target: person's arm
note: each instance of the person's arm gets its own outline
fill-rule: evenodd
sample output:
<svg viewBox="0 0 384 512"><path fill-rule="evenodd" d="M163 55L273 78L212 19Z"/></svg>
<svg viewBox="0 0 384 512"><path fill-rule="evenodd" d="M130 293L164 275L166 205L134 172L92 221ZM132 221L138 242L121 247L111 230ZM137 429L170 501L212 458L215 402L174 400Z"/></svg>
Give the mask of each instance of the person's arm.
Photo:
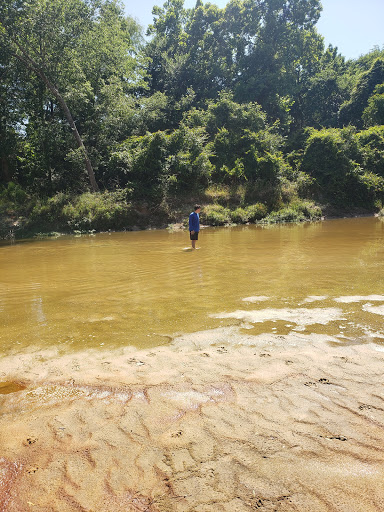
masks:
<svg viewBox="0 0 384 512"><path fill-rule="evenodd" d="M194 217L195 217L193 213L191 213L189 217L189 231L194 231Z"/></svg>
<svg viewBox="0 0 384 512"><path fill-rule="evenodd" d="M199 221L197 213L196 214L195 212L191 214L190 221L190 231L194 231L195 232L199 231Z"/></svg>

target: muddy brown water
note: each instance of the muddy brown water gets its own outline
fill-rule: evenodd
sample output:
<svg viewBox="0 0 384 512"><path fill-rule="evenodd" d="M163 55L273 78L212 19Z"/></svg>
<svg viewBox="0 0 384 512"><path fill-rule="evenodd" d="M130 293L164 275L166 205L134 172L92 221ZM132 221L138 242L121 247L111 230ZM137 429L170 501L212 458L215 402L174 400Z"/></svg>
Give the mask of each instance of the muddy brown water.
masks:
<svg viewBox="0 0 384 512"><path fill-rule="evenodd" d="M320 333L335 336L340 342L357 343L373 341L379 343L384 342L384 223L381 219L370 217L326 221L312 224L284 225L265 228L256 226L205 229L201 232L198 251L183 251L189 246L188 233L163 230L89 235L18 243L0 246L0 353L6 353L28 347L58 346L65 350L133 345L137 347L149 347L167 343L177 334L241 323L252 334L269 333L286 334L291 331Z"/></svg>
<svg viewBox="0 0 384 512"><path fill-rule="evenodd" d="M6 381L4 382L0 382L0 395L10 394L11 393L15 393L23 390L26 389L26 386L20 383L12 381Z"/></svg>

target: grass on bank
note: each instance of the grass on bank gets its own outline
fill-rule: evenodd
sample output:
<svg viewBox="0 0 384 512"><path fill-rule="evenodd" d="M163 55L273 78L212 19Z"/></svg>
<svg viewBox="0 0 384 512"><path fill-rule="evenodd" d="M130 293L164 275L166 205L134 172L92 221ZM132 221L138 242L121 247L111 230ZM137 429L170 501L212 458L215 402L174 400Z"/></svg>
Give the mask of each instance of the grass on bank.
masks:
<svg viewBox="0 0 384 512"><path fill-rule="evenodd" d="M238 207L234 209L227 208L219 204L209 204L204 207L202 213L202 220L204 224L215 226L230 224L244 224L250 222L255 222L264 218L268 213L266 205L260 203L243 207Z"/></svg>
<svg viewBox="0 0 384 512"><path fill-rule="evenodd" d="M96 231L144 229L150 227L165 227L171 223L186 221L191 210L191 205L179 200L177 207L173 204L159 205L150 205L143 202L139 203L131 200L131 189L124 189L77 195L59 193L52 197L43 199L30 196L16 185L11 184L0 192L0 239L29 237L36 234L59 233L80 233ZM241 190L232 195L225 189L216 187L214 196L212 190L205 193L201 218L202 224L215 226L254 223L299 222L317 220L323 215L321 209L313 202L292 197L289 202L280 202L280 207L272 210L264 203L244 204L244 195Z"/></svg>
<svg viewBox="0 0 384 512"><path fill-rule="evenodd" d="M265 204L259 203L245 207L240 207L233 209L227 208L218 204L213 204L205 206L202 212L202 220L204 224L216 226L232 224L258 223L269 224L288 222L296 222L313 221L321 219L322 215L322 209L311 201L295 199L295 201L269 213Z"/></svg>

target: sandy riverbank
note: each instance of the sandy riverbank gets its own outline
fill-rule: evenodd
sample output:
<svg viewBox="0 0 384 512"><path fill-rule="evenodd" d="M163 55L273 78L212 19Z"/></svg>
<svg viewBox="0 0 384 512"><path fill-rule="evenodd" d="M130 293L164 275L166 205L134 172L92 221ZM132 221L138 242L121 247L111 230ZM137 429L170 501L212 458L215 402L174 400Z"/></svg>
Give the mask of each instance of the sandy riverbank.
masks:
<svg viewBox="0 0 384 512"><path fill-rule="evenodd" d="M87 352L60 356L54 349L3 357L0 363L0 511L19 512L30 511L157 512L330 511L367 512L384 510L384 429L383 348L374 344L341 346L328 337L296 335L285 336L248 336L235 327L182 336L170 346L140 351L130 348L107 352Z"/></svg>

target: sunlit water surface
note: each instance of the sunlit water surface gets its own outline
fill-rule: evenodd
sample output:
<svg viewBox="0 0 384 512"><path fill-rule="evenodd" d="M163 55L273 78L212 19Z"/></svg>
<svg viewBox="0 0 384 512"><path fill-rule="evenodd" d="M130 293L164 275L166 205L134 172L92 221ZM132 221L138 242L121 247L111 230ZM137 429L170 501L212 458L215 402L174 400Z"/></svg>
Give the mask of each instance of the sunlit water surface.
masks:
<svg viewBox="0 0 384 512"><path fill-rule="evenodd" d="M342 342L384 342L384 222L376 218L359 218L326 221L312 224L286 225L265 228L253 226L203 229L198 243L202 249L192 252L182 250L189 245L187 232L150 231L103 234L18 243L0 246L0 352L5 353L30 347L60 346L65 350L71 348L127 346L148 347L167 343L174 335L234 324L245 325L248 334L301 332L334 335Z"/></svg>

